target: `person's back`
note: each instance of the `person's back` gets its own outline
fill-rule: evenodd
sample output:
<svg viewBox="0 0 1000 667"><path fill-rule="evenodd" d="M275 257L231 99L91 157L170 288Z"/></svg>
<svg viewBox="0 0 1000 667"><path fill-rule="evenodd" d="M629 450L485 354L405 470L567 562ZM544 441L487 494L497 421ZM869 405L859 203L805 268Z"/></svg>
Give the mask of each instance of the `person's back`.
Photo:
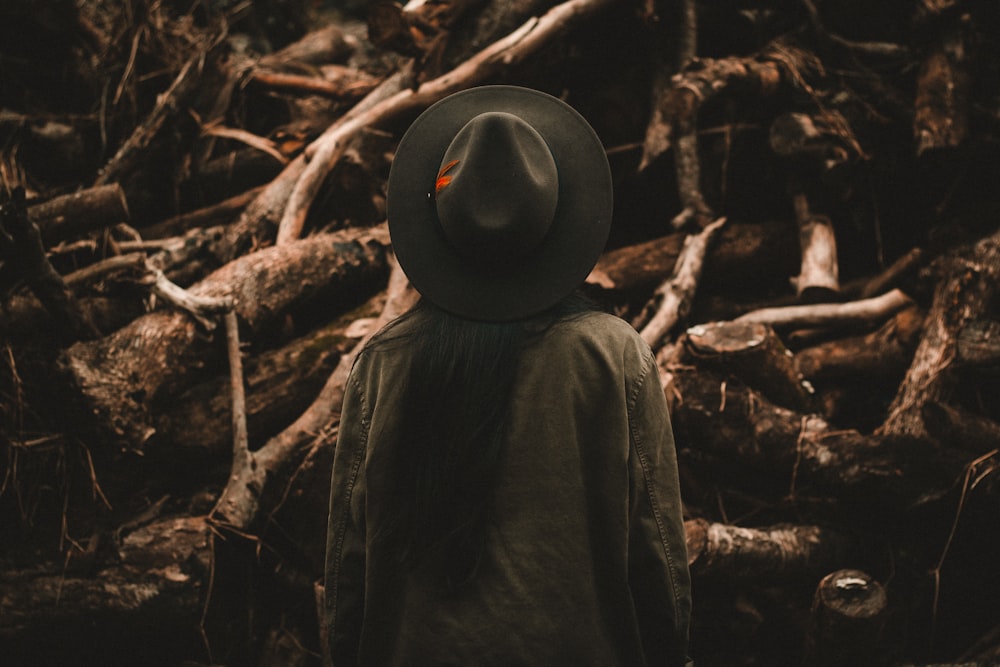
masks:
<svg viewBox="0 0 1000 667"><path fill-rule="evenodd" d="M592 268L607 238L611 211L611 180L603 148L589 124L565 103L536 91L506 86L490 86L455 94L422 113L400 143L389 178L388 219L397 259L424 301L376 335L357 360L345 390L331 489L325 596L327 638L334 665L608 665L685 665L691 602L676 459L666 403L651 350L624 320L582 308L571 294Z"/></svg>
<svg viewBox="0 0 1000 667"><path fill-rule="evenodd" d="M367 590L359 638L345 638L349 652L358 647L357 665L604 665L681 664L684 637L672 636L687 627L689 586L681 525L657 517L679 515L672 442L655 364L646 346L625 321L603 313L587 313L558 322L527 345L519 365L495 493L493 516L482 561L470 582L451 592L432 576L419 570L401 579L395 553L382 551L377 542L365 544ZM361 357L347 400L364 407L345 428L373 425L367 441L357 440L358 452L337 452L352 459L364 457L364 486L353 484L355 497L338 506L346 525L365 525L368 535L378 532L386 459L394 452L380 450L380 442L393 443L395 430L411 348L397 344Z"/></svg>

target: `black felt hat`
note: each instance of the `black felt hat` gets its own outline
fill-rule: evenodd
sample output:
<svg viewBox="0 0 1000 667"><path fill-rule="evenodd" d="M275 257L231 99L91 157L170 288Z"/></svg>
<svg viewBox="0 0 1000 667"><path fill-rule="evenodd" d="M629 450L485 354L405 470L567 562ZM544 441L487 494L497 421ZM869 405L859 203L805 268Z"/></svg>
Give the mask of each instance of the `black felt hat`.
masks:
<svg viewBox="0 0 1000 667"><path fill-rule="evenodd" d="M580 114L561 100L536 90L512 86L485 86L458 92L432 105L415 120L400 141L389 175L387 202L389 228L397 260L416 289L427 299L455 315L477 320L504 321L530 316L556 303L583 282L604 248L610 228L612 208L612 184L606 154L596 133Z"/></svg>

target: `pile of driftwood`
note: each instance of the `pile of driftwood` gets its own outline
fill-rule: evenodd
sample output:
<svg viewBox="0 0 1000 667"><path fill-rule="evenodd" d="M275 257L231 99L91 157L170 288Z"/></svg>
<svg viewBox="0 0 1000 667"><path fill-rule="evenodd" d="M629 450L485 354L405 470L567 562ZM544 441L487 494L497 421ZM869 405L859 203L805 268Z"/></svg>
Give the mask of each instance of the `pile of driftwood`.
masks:
<svg viewBox="0 0 1000 667"><path fill-rule="evenodd" d="M396 140L418 112L454 91L487 83L525 84L564 97L592 122L608 148L617 191L613 235L586 288L601 304L630 321L657 352L678 443L695 599L692 652L700 665L1000 665L1000 452L999 393L1000 177L1000 17L991 0L923 0L829 3L818 0L647 1L434 0L393 3L103 1L16 2L0 6L0 652L6 664L309 665L321 662L320 600L328 483L344 381L355 353L373 331L414 303L414 294L394 263L385 224L384 187Z"/></svg>

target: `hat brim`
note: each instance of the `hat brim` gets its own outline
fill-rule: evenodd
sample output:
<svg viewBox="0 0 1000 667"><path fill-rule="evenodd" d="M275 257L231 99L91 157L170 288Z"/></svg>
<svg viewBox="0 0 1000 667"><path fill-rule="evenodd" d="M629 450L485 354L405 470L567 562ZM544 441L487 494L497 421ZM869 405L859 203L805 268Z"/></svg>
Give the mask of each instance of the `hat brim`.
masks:
<svg viewBox="0 0 1000 667"><path fill-rule="evenodd" d="M399 143L389 174L387 200L388 223L395 255L413 286L427 299L451 313L475 320L506 321L530 316L553 305L583 283L606 245L611 223L613 187L605 150L594 130L577 111L559 99L542 92L521 87L498 85L478 87L456 93L427 108L412 124ZM532 254L514 265L470 261L455 252L441 229L432 192L441 161L453 137L474 117L489 110L513 113L534 127L547 143L557 166L559 183L557 208L549 232Z"/></svg>

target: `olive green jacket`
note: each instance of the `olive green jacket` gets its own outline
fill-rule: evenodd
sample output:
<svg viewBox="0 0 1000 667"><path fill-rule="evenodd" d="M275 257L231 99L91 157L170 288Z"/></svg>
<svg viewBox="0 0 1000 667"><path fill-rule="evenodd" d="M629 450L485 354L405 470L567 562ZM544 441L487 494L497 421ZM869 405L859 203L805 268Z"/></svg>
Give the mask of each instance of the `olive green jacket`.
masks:
<svg viewBox="0 0 1000 667"><path fill-rule="evenodd" d="M685 665L691 601L675 450L665 398L651 351L626 322L608 314L590 313L553 325L523 352L511 406L486 556L471 583L450 596L414 575L400 573L391 554L382 553L370 539L380 521L379 500L385 450L401 398L400 372L407 364L405 345L360 355L346 388L332 479L325 589L326 631L333 665L493 666L552 665L613 667L678 666Z"/></svg>

